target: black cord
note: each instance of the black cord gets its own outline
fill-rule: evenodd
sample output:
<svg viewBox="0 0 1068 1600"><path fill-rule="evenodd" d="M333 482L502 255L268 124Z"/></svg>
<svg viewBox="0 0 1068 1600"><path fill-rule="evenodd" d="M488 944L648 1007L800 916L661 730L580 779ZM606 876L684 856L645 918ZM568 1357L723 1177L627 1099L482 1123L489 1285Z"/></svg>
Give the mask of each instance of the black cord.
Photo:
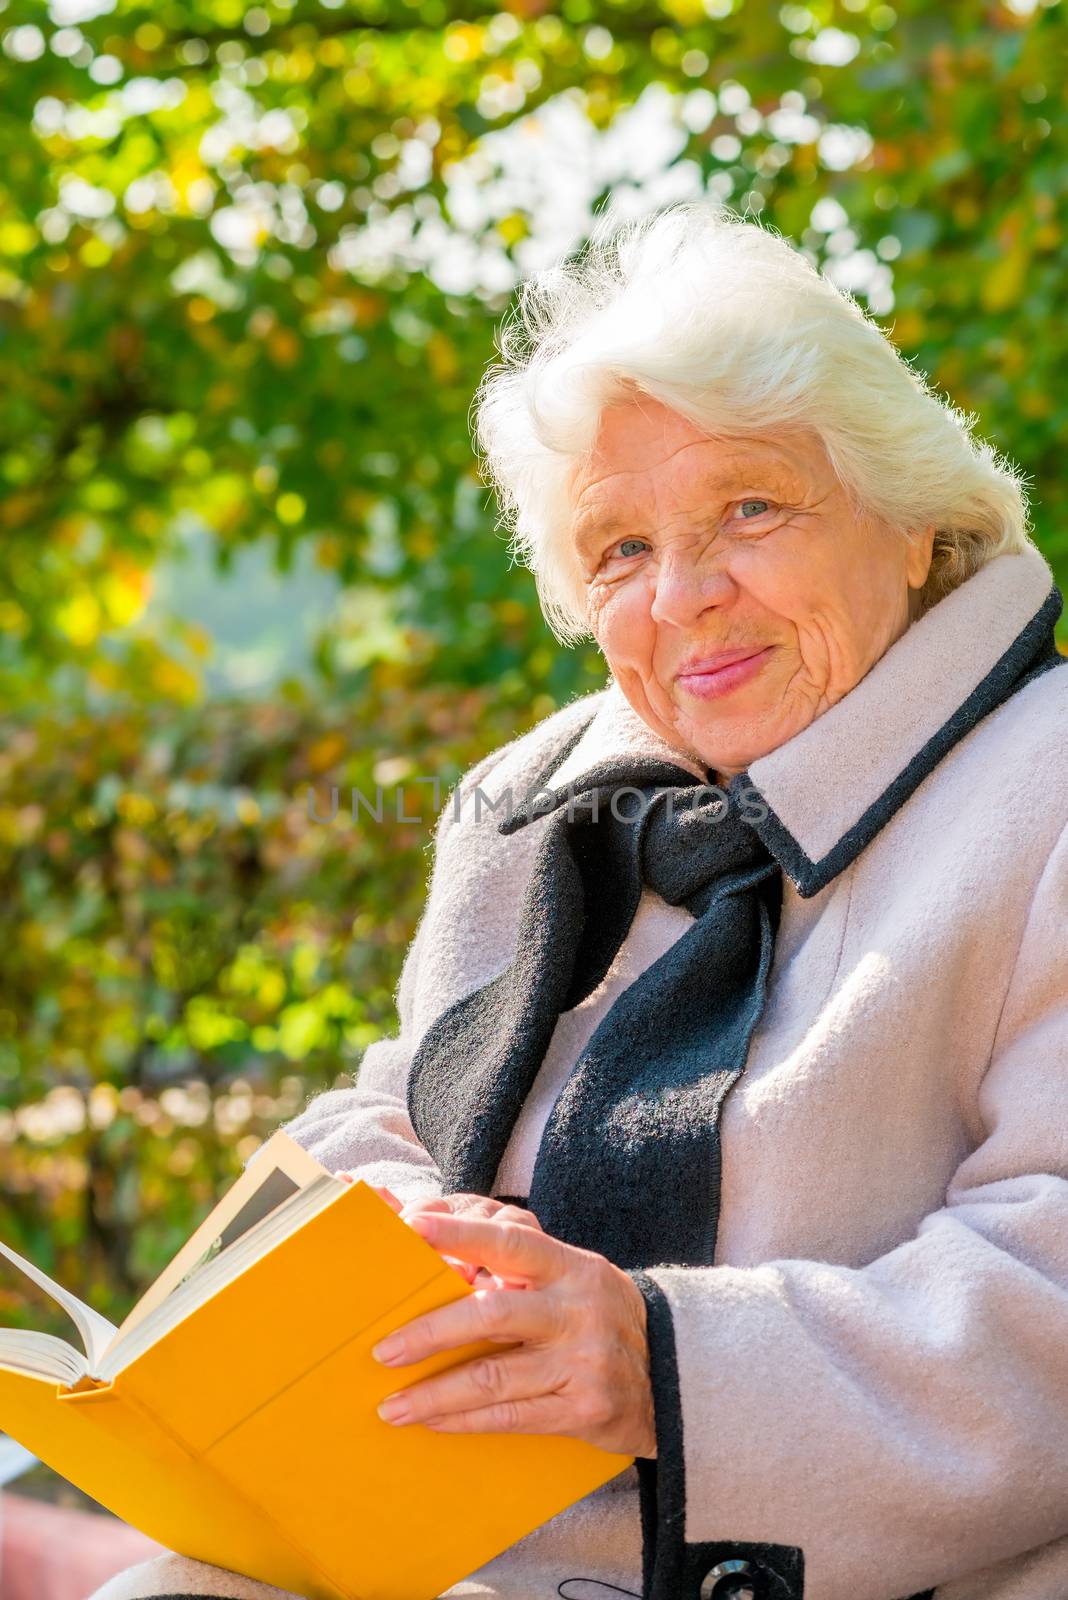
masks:
<svg viewBox="0 0 1068 1600"><path fill-rule="evenodd" d="M613 1595L629 1597L629 1600L641 1600L641 1596L633 1591L626 1590L612 1584L604 1583L599 1580L578 1577L563 1580L557 1587L557 1594L561 1600L591 1600L588 1596L569 1594L565 1592L565 1585L576 1583L600 1590Z"/></svg>

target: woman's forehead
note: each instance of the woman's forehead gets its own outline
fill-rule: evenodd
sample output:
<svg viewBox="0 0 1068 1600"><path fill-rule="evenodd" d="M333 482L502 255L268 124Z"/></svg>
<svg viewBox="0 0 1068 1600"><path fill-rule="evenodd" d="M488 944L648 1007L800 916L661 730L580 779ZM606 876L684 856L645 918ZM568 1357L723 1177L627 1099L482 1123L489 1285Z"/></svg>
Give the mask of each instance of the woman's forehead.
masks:
<svg viewBox="0 0 1068 1600"><path fill-rule="evenodd" d="M571 477L571 500L578 514L588 507L617 508L622 512L664 483L705 493L727 489L760 473L764 482L796 482L799 476L823 478L831 468L817 436L794 429L776 436L758 435L709 437L694 430L685 440L666 438L642 451L626 450L624 440L612 440L576 465Z"/></svg>

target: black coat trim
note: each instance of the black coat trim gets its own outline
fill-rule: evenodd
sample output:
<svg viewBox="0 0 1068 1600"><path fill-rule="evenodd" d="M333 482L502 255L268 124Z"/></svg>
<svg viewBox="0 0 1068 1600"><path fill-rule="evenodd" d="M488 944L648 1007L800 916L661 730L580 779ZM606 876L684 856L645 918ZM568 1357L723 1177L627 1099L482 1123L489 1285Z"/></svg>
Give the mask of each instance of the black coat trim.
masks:
<svg viewBox="0 0 1068 1600"><path fill-rule="evenodd" d="M646 1273L632 1269L628 1274L642 1293L646 1305L649 1360L658 1454L656 1459L637 1461L643 1538L643 1600L700 1600L701 1588L716 1568L730 1562L748 1565L746 1576L755 1600L804 1600L804 1552L798 1547L755 1541L686 1541L686 1483L682 1412L673 1321L670 1305L661 1287ZM910 1596L907 1600L934 1600L934 1588Z"/></svg>
<svg viewBox="0 0 1068 1600"><path fill-rule="evenodd" d="M1057 651L1052 631L1065 602L1055 585L1040 609L977 686L880 795L825 856L815 863L779 818L747 771L730 780L729 790L759 796L768 813L751 824L805 899L816 894L852 863L956 743L985 717L1036 677L1057 666L1068 665L1068 660Z"/></svg>
<svg viewBox="0 0 1068 1600"><path fill-rule="evenodd" d="M667 1298L657 1283L642 1271L629 1273L646 1302L648 1346L658 1452L656 1460L638 1461L643 1536L643 1600L700 1600L702 1587L720 1565L730 1562L745 1563L750 1569L754 1600L804 1600L804 1554L798 1547L736 1540L687 1542L685 1533L686 1493L682 1414L672 1314Z"/></svg>

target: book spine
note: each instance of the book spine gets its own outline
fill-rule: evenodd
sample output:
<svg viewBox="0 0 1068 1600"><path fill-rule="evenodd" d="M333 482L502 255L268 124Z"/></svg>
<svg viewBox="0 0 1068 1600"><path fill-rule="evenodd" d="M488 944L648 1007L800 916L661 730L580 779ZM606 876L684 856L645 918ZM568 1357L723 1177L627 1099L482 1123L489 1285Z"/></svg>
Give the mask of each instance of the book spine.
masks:
<svg viewBox="0 0 1068 1600"><path fill-rule="evenodd" d="M113 1383L95 1378L87 1374L78 1380L76 1384L68 1386L60 1386L57 1390L57 1398L62 1401L78 1404L82 1404L110 1396L113 1391Z"/></svg>

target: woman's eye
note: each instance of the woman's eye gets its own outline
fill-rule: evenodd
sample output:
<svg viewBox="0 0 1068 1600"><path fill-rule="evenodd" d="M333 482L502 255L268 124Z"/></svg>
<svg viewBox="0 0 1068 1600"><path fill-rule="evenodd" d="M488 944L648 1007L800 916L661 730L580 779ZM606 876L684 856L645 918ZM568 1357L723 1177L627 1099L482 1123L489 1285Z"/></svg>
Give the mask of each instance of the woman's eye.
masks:
<svg viewBox="0 0 1068 1600"><path fill-rule="evenodd" d="M770 508L770 502L763 500L754 498L745 500L740 503L740 511L744 520L747 515L747 508L757 508L753 515L758 515L762 514Z"/></svg>
<svg viewBox="0 0 1068 1600"><path fill-rule="evenodd" d="M634 538L630 538L619 542L614 548L625 557L639 553L641 549L644 545L644 541Z"/></svg>

